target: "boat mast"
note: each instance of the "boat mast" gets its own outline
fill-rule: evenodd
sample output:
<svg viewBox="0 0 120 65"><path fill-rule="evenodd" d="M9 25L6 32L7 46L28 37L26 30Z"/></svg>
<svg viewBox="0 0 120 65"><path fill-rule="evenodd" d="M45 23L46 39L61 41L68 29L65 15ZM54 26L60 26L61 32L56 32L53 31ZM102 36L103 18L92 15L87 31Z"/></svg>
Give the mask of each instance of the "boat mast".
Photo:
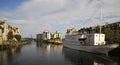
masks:
<svg viewBox="0 0 120 65"><path fill-rule="evenodd" d="M100 0L100 24L102 21L102 2ZM99 25L99 29L100 27L99 32L99 42L101 39L100 38L101 30L101 28L102 30L101 25Z"/></svg>
<svg viewBox="0 0 120 65"><path fill-rule="evenodd" d="M100 3L100 22L102 22L102 5ZM100 28L99 32L101 35L101 25L99 26Z"/></svg>

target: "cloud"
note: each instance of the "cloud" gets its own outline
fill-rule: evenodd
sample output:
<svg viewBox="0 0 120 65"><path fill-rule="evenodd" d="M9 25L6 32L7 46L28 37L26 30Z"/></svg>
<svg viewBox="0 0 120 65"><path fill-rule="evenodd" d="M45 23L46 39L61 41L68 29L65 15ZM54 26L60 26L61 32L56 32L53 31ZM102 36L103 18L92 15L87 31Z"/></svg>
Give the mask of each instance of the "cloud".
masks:
<svg viewBox="0 0 120 65"><path fill-rule="evenodd" d="M31 0L29 1L24 3L20 6L18 7L17 12L18 13L20 13L24 16L30 17L30 18L34 16L41 16L56 12L60 10L65 9L67 6L69 1L65 0Z"/></svg>
<svg viewBox="0 0 120 65"><path fill-rule="evenodd" d="M46 29L51 30L49 31L54 31L59 30L65 34L67 28L74 27L78 29L82 28L83 27L95 25L99 24L103 24L103 22L99 22L100 18L100 3L102 3L102 14L104 18L103 17L103 21L114 22L120 21L120 5L119 7L120 0L86 0L29 0L24 2L20 5L14 10L13 11L8 13L4 12L4 14L2 11L2 16L6 17L11 24L16 25L20 27L22 31L21 31L23 36L26 37L26 36L28 37L31 33L35 38L35 34L39 33ZM1 11L0 13L1 15Z"/></svg>

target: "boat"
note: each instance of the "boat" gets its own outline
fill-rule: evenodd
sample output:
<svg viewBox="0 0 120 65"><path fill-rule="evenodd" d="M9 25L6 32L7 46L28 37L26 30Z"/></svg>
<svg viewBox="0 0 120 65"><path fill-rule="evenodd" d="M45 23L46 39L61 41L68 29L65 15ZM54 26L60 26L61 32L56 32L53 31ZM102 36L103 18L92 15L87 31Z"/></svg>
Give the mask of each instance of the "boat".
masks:
<svg viewBox="0 0 120 65"><path fill-rule="evenodd" d="M108 56L108 52L115 48L116 48L120 45L116 44L106 44L105 39L105 34L101 33L97 33L83 34L82 32L82 34L79 32L74 29L76 28L71 28L73 29L68 29L67 32L66 36L65 34L65 39L63 41L63 47L65 47L69 48L83 51L88 52L100 54L107 54Z"/></svg>
<svg viewBox="0 0 120 65"><path fill-rule="evenodd" d="M75 28L69 29L68 28L65 36L65 39L63 41L63 47L66 47L74 49L83 51L88 52L96 53L103 54L107 54L108 56L108 52L115 48L116 48L120 45L118 44L109 44L105 42L105 33L104 35L101 31L101 27L99 24L99 32L95 33L97 32L90 32L89 30L89 33L85 31L76 31L76 29ZM102 8L100 8L100 18L101 16L100 20L102 21Z"/></svg>
<svg viewBox="0 0 120 65"><path fill-rule="evenodd" d="M56 40L52 43L57 44L62 44L62 41L60 40Z"/></svg>

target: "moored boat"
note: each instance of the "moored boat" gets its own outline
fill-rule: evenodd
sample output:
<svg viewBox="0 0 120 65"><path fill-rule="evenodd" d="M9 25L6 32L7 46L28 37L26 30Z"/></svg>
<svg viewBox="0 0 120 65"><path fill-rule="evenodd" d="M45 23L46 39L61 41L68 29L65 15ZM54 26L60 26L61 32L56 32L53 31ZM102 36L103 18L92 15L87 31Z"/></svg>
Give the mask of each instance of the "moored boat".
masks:
<svg viewBox="0 0 120 65"><path fill-rule="evenodd" d="M71 29L67 30L67 34L65 35L65 39L63 41L63 46L66 47L74 49L83 51L87 52L98 53L104 54L108 54L109 51L113 49L118 47L120 45L116 44L106 44L105 39L105 34L99 33L84 34L81 34L73 28L74 29Z"/></svg>
<svg viewBox="0 0 120 65"><path fill-rule="evenodd" d="M109 51L113 49L118 47L120 45L118 44L109 44L105 42L105 34L101 33L102 29L101 31L101 27L99 24L99 33L91 32L89 30L89 33L84 33L87 31L82 32L84 31L79 32L81 31L78 32L78 30L77 32L75 28L69 29L67 29L67 34L65 35L65 39L63 41L63 47L66 47L78 50L89 52L95 53L108 54ZM102 8L100 5L100 19L101 21L99 22L102 22Z"/></svg>

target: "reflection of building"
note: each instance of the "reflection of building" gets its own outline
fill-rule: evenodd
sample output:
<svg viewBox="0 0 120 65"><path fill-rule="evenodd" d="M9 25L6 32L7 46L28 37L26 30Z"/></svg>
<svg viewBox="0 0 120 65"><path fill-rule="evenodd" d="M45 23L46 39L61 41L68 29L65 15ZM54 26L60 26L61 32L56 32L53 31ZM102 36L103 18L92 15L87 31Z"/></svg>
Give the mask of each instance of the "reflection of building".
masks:
<svg viewBox="0 0 120 65"><path fill-rule="evenodd" d="M87 53L80 51L67 48L63 48L64 58L65 56L65 61L72 63L70 64L73 65L71 64L76 65L117 65L117 62L113 61L112 59L107 56L103 55L97 55L89 53Z"/></svg>
<svg viewBox="0 0 120 65"><path fill-rule="evenodd" d="M8 56L7 51L0 51L0 65L7 65L8 60Z"/></svg>
<svg viewBox="0 0 120 65"><path fill-rule="evenodd" d="M37 43L37 45L36 43L37 47L41 47L42 51L43 49L46 56L47 54L47 56L51 54L52 53L58 54L62 53L62 47L64 46L60 45L51 44L43 43L39 44L41 43Z"/></svg>
<svg viewBox="0 0 120 65"><path fill-rule="evenodd" d="M49 55L50 53L51 48L50 50L51 47L49 43L47 46L46 44L46 55Z"/></svg>
<svg viewBox="0 0 120 65"><path fill-rule="evenodd" d="M6 50L2 51L4 50L0 51L0 65L9 65L9 60L11 57L19 55L19 53L21 50L21 48L10 48L12 49Z"/></svg>
<svg viewBox="0 0 120 65"><path fill-rule="evenodd" d="M54 45L53 49L56 54L60 54L62 51L63 46L61 45Z"/></svg>

